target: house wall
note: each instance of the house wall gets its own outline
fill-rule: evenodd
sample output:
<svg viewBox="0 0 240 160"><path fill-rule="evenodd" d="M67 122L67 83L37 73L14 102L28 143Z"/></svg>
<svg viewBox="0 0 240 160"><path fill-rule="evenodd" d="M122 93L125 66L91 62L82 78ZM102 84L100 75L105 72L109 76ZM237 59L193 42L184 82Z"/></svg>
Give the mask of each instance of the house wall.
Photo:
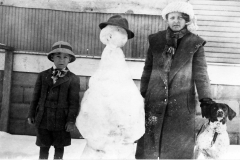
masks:
<svg viewBox="0 0 240 160"><path fill-rule="evenodd" d="M27 124L26 117L33 91L34 84L38 73L52 66L52 63L46 59L46 55L55 41L62 40L67 41L71 43L77 56L77 61L69 65L70 70L77 74L80 79L81 87L80 98L82 98L84 92L88 87L88 80L97 68L102 51L104 47L99 40L99 31L98 24L105 21L111 16L115 14L119 14L128 19L130 28L135 34L135 38L129 41L123 49L135 84L139 87L141 74L144 64L144 60L148 44L147 38L149 34L162 30L166 28L166 24L160 16L162 8L168 4L172 0L145 0L141 1L135 0L126 0L118 1L104 0L105 3L98 4L96 0L73 0L69 1L61 0L43 0L39 1L27 0L0 0L0 43L6 44L15 48L12 79L10 111L10 115L9 132L13 134L35 135L34 128ZM240 37L240 18L240 1L208 0L189 0L193 5L198 21L199 29L196 33L208 41L205 47L206 56L208 64L208 70L211 81L211 87L214 98L217 102L222 102L226 103L235 110L238 116L232 122L228 121L228 130L230 134L232 144L240 144L239 140L240 126L239 110L240 96ZM0 102L4 93L3 89L4 61L5 52L0 50ZM204 120L200 114L200 108L198 102L197 107L196 129L198 129ZM80 133L76 131L71 135L76 138L80 138ZM0 103L1 112L3 108Z"/></svg>
<svg viewBox="0 0 240 160"><path fill-rule="evenodd" d="M41 9L21 8L17 7L0 5L0 22L1 20L0 27L0 43L2 43L14 47L17 51L49 52L53 43L60 40L69 42L73 47L74 53L78 55L93 56L100 56L104 46L99 39L100 30L99 25L102 22L106 22L114 13L98 13L76 12ZM159 15L146 15L124 14L120 14L127 19L129 23L129 29L135 33L135 38L128 41L123 49L126 56L127 57L144 59L144 57L148 47L148 43L147 38L149 34L165 29L166 25L163 20Z"/></svg>

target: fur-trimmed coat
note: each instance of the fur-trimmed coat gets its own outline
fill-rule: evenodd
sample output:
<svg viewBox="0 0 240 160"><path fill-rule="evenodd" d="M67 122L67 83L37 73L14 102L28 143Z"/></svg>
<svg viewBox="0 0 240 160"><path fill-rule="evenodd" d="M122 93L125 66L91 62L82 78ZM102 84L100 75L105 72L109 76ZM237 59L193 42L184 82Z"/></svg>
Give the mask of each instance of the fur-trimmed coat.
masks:
<svg viewBox="0 0 240 160"><path fill-rule="evenodd" d="M197 89L199 99L206 98L211 98L210 84L207 69L203 46L206 42L198 36L190 32L183 37L178 47L174 56L169 74L166 73L163 69L163 58L162 54L166 44L166 30L149 36L149 47L141 80L141 92L145 99L146 125L146 130L145 134L138 142L136 158L154 159L158 158L169 159L182 159L180 158L188 159L193 157L193 152L195 140L195 106L196 108L195 99L195 85ZM151 115L156 116L158 120L156 125L148 125L148 119Z"/></svg>
<svg viewBox="0 0 240 160"><path fill-rule="evenodd" d="M33 96L29 110L28 117L35 117L35 123L36 127L39 127L55 131L60 130L65 130L65 126L67 122L75 122L78 114L80 105L79 103L80 81L76 75L69 71L67 73L65 76L58 79L54 85L52 77L51 79L52 73L52 68L39 73L35 86Z"/></svg>

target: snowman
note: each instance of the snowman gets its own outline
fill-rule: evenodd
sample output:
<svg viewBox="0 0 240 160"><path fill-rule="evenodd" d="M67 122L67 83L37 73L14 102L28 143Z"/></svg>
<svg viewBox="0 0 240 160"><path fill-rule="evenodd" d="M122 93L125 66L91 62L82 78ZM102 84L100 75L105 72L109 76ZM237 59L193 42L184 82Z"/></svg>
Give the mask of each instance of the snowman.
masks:
<svg viewBox="0 0 240 160"><path fill-rule="evenodd" d="M133 32L128 29L128 24L127 20L119 15L111 16L108 21L100 24L99 26L101 30L100 35L100 41L106 45L102 53L101 60L98 69L92 76L89 81L89 88L84 94L81 104L81 109L77 118L76 125L80 132L87 142L81 157L83 159L135 159L135 153L136 149L134 143L137 140L145 133L145 122L144 101L138 89L133 81L129 70L125 60L124 54L121 48L126 44L127 40L134 37Z"/></svg>

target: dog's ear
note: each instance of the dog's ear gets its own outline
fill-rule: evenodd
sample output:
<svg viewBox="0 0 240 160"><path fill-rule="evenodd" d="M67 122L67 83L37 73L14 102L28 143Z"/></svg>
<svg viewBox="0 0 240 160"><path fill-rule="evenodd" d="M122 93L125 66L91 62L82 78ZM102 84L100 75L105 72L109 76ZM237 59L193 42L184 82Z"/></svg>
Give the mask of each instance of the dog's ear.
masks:
<svg viewBox="0 0 240 160"><path fill-rule="evenodd" d="M234 111L226 104L228 108L228 116L229 120L231 120L236 116L236 112Z"/></svg>

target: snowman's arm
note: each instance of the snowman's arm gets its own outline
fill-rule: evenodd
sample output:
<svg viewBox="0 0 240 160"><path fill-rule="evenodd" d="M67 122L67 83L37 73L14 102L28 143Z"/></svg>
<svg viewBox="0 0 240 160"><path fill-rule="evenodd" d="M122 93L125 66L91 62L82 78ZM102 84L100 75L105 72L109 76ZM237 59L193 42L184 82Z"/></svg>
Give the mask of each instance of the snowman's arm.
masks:
<svg viewBox="0 0 240 160"><path fill-rule="evenodd" d="M145 61L145 65L143 71L141 79L140 90L141 93L144 98L145 98L146 90L147 92L148 85L150 78L152 70L153 57L152 54L151 47L149 47Z"/></svg>
<svg viewBox="0 0 240 160"><path fill-rule="evenodd" d="M80 84L80 80L79 77L78 77L74 75L70 84L69 89L68 99L69 109L67 118L67 122L73 122L75 123L77 115L78 115L80 106L79 101Z"/></svg>

